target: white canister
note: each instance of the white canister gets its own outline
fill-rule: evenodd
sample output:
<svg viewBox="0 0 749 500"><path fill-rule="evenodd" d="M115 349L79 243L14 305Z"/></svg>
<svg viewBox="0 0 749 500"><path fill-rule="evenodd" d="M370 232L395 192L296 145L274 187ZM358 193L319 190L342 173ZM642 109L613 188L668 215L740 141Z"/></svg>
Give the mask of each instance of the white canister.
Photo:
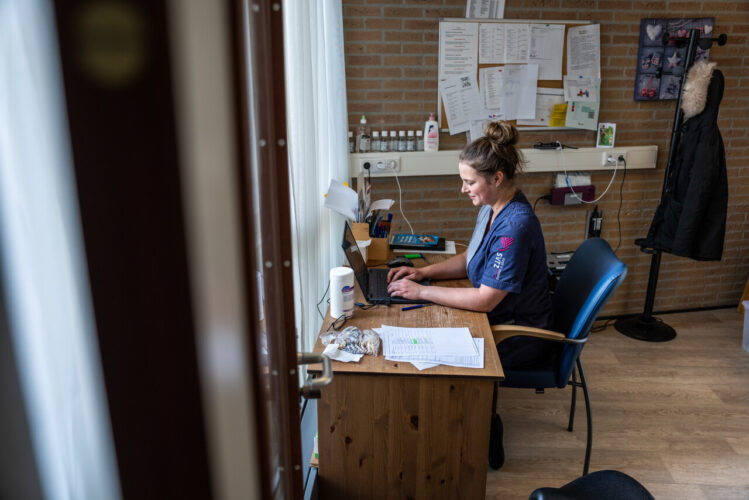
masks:
<svg viewBox="0 0 749 500"><path fill-rule="evenodd" d="M330 269L330 314L335 320L344 314L348 318L352 317L354 312L354 273L352 269L347 267L338 267Z"/></svg>

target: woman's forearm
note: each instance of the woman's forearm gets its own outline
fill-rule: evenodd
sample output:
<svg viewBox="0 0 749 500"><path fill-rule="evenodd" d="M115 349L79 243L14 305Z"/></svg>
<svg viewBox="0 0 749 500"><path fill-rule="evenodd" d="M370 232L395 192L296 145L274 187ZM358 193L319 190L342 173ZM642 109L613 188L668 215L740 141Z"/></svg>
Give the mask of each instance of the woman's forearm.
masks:
<svg viewBox="0 0 749 500"><path fill-rule="evenodd" d="M464 252L444 261L424 267L422 269L425 278L434 279L458 279L467 277L466 268L466 253Z"/></svg>
<svg viewBox="0 0 749 500"><path fill-rule="evenodd" d="M482 312L489 312L495 308L499 302L501 302L508 293L504 291L483 286L476 288L457 288L434 286L424 286L419 289L419 294L420 298L442 305L463 309Z"/></svg>

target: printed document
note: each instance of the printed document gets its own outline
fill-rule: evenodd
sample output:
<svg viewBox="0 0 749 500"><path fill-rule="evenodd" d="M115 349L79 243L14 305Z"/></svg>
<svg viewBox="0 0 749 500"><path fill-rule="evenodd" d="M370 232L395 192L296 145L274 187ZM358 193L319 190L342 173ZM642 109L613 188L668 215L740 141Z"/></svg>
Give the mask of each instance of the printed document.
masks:
<svg viewBox="0 0 749 500"><path fill-rule="evenodd" d="M575 128L591 130L597 130L597 126L599 110L599 105L600 79L595 81L594 90L594 94L595 100L591 102L572 101L568 103L565 126Z"/></svg>
<svg viewBox="0 0 749 500"><path fill-rule="evenodd" d="M596 24L569 28L567 34L567 76L572 77L580 75L596 78L600 78L600 25Z"/></svg>
<svg viewBox="0 0 749 500"><path fill-rule="evenodd" d="M440 80L450 77L467 74L476 75L478 64L477 56L478 48L478 24L470 22L440 22L439 27L439 65L438 72Z"/></svg>
<svg viewBox="0 0 749 500"><path fill-rule="evenodd" d="M535 117L536 98L536 94L538 75L538 65L534 64L529 64L525 65L512 65L503 67L503 71L501 95L501 107L506 119L531 119Z"/></svg>
<svg viewBox="0 0 749 500"><path fill-rule="evenodd" d="M539 80L562 80L562 63L564 51L564 25L536 24L530 25L530 46L528 58L529 63L539 64Z"/></svg>
<svg viewBox="0 0 749 500"><path fill-rule="evenodd" d="M532 126L550 126L552 113L555 105L564 103L563 89L549 88L538 88L536 95L535 119L521 119L517 120L517 125ZM564 126L563 122L560 126Z"/></svg>
<svg viewBox="0 0 749 500"><path fill-rule="evenodd" d="M439 82L439 92L443 102L448 123L450 135L452 135L469 130L472 118L480 112L481 106L479 93L474 73L446 79L446 80Z"/></svg>
<svg viewBox="0 0 749 500"><path fill-rule="evenodd" d="M475 368L482 369L484 366L484 338L473 338L473 341L478 351L477 356L445 356L434 362L412 361L411 362L417 369L422 370L440 365L440 364L445 365L458 367Z"/></svg>
<svg viewBox="0 0 749 500"><path fill-rule="evenodd" d="M564 95L565 101L590 102L598 101L597 100L595 89L596 79L597 78L585 76L578 76L574 77L568 76L564 80Z"/></svg>
<svg viewBox="0 0 749 500"><path fill-rule="evenodd" d="M472 340L469 328L407 328L382 325L380 330L383 341L383 354L387 360L393 357L403 358L404 360L433 361L444 356L478 356L478 351Z"/></svg>
<svg viewBox="0 0 749 500"><path fill-rule="evenodd" d="M501 23L479 23L479 64L503 64L505 61L504 57L505 37L505 24Z"/></svg>
<svg viewBox="0 0 749 500"><path fill-rule="evenodd" d="M505 34L504 63L527 63L528 59L530 38L530 24L505 24Z"/></svg>
<svg viewBox="0 0 749 500"><path fill-rule="evenodd" d="M465 18L485 18L502 19L504 14L505 0L467 0Z"/></svg>

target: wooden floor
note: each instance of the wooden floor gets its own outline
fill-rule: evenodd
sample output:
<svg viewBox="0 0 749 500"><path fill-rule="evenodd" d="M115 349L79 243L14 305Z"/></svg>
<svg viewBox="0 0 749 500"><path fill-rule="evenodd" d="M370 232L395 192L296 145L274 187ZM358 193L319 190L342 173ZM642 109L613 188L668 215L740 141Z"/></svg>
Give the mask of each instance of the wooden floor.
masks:
<svg viewBox="0 0 749 500"><path fill-rule="evenodd" d="M581 354L590 389L594 428L591 470L615 469L633 476L649 489L656 499L749 499L749 354L742 349L743 316L733 308L710 311L667 315L661 318L677 330L677 339L664 343L647 343L625 337L611 328L593 335ZM537 487L562 485L581 475L585 448L586 424L583 397L579 390L574 433L566 432L570 388L538 394L531 390L500 389L499 411L504 421L506 462L502 469L488 472L487 498L524 499Z"/></svg>

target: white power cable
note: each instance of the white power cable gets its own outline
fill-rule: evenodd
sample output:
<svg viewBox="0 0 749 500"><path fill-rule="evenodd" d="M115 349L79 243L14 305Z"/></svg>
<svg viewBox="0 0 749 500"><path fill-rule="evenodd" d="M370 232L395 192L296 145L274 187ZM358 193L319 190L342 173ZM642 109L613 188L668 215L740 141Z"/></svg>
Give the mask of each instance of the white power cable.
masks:
<svg viewBox="0 0 749 500"><path fill-rule="evenodd" d="M412 227L410 223L406 217L403 211L402 196L402 192L398 177L394 170L393 169L393 173L397 183L399 191L399 209L401 214L403 218L406 222L409 228L412 235L414 234L413 228Z"/></svg>
<svg viewBox="0 0 749 500"><path fill-rule="evenodd" d="M592 201L586 201L581 198L574 190L569 182L568 173L566 170L566 162L564 158L564 150L559 150L562 161L562 167L565 174L565 182L567 186L571 190L573 197L574 197L581 202L587 204L594 204L604 197L612 184L617 172L619 161L620 160L616 159L615 168L609 183L603 193L599 197Z"/></svg>

